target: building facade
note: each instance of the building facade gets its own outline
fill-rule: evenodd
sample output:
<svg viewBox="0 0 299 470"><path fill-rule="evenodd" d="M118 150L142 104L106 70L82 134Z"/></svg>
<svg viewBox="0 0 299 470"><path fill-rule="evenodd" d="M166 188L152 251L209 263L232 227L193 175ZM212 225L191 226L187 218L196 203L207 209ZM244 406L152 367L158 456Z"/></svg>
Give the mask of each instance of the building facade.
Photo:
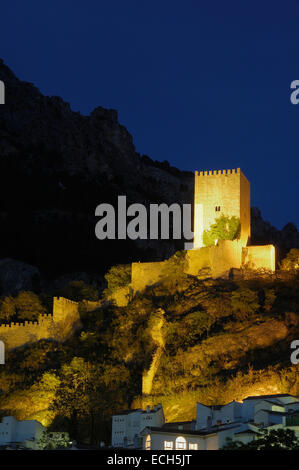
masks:
<svg viewBox="0 0 299 470"><path fill-rule="evenodd" d="M143 448L145 450L218 450L227 444L227 440L239 441L245 444L259 437L262 429L291 429L299 439L299 398L286 394L277 394L269 395L248 397L241 402L234 401L225 405L219 405L207 406L200 403L196 404L196 421L165 423L163 411L161 405L152 409L142 410L129 410L113 417L112 422L112 447L121 447Z"/></svg>
<svg viewBox="0 0 299 470"><path fill-rule="evenodd" d="M162 405L157 405L151 409L148 405L145 411L141 409L123 411L117 415L112 416L112 446L122 448L133 447L135 448L142 447L142 442L140 441L141 435L141 431L148 426L160 427L164 425L165 421Z"/></svg>
<svg viewBox="0 0 299 470"><path fill-rule="evenodd" d="M45 429L42 424L35 420L31 420L17 421L13 416L4 417L0 423L0 446L10 446L12 445L21 446L25 448L37 449L37 444L39 440L42 436Z"/></svg>

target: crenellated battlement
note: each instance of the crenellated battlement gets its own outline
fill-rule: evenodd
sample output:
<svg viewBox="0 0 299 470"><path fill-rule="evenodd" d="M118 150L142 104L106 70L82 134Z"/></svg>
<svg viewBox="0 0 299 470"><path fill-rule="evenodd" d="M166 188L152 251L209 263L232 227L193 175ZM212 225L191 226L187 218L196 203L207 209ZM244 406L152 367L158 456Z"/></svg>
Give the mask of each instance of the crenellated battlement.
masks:
<svg viewBox="0 0 299 470"><path fill-rule="evenodd" d="M40 340L41 339L52 339L58 341L64 341L72 334L75 329L81 326L78 308L78 303L69 299L62 297L53 297L53 313L39 315L37 320L33 321L15 322L0 325L0 338L4 343L7 349L7 350L22 346L28 343L32 343Z"/></svg>
<svg viewBox="0 0 299 470"><path fill-rule="evenodd" d="M203 177L208 176L214 176L227 175L225 176L236 174L240 174L241 172L240 168L235 168L237 169L233 169L215 170L210 170L202 171L198 172L196 169L195 174L195 176L199 176Z"/></svg>

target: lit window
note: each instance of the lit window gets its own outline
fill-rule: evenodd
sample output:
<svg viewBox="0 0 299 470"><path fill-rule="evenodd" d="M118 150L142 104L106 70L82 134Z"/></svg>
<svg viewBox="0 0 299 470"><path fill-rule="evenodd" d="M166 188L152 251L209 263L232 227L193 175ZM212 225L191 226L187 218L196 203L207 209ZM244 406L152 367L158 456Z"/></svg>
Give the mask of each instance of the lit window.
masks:
<svg viewBox="0 0 299 470"><path fill-rule="evenodd" d="M145 445L145 450L150 450L151 448L151 436L149 435L146 436Z"/></svg>
<svg viewBox="0 0 299 470"><path fill-rule="evenodd" d="M198 450L198 444L196 443L189 443L189 450Z"/></svg>
<svg viewBox="0 0 299 470"><path fill-rule="evenodd" d="M173 442L171 441L164 441L164 450L172 450L173 448Z"/></svg>
<svg viewBox="0 0 299 470"><path fill-rule="evenodd" d="M186 439L184 437L180 436L176 439L176 449L186 449L187 445L186 447Z"/></svg>

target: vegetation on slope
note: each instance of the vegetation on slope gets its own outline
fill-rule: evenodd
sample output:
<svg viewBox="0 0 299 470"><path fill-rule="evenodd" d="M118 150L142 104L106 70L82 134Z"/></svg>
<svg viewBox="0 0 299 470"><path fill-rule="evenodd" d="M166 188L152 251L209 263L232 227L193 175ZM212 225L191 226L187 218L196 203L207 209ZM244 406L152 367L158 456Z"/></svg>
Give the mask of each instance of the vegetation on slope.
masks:
<svg viewBox="0 0 299 470"><path fill-rule="evenodd" d="M299 394L298 366L290 363L290 343L299 337L299 280L297 263L293 262L288 272L279 271L276 275L248 275L238 279L201 279L185 275L179 268L184 258L182 252L171 259L163 282L147 288L143 293L133 296L126 307L118 307L104 299L100 307L92 312L86 310L84 303L79 304L83 329L63 344L44 340L7 353L7 363L0 369L0 408L2 415L11 414L20 419L36 418L53 429L68 431L73 439L93 443L103 440L109 443L111 415L120 409L161 402L168 420L181 420L194 418L196 401L208 404L221 404L247 396L269 393L286 393ZM142 374L150 365L156 345L151 333L158 311L163 313L163 327L164 349L154 381L151 396L141 396ZM67 286L62 293L79 302L85 297L95 301L97 297L92 286L77 282ZM39 296L27 296L28 303L39 298L39 305L49 311L49 293L39 293ZM128 281L127 268L120 267L120 288ZM7 321L7 315L2 302L0 312L0 321ZM107 277L117 286L117 268ZM18 296L10 302L18 304ZM296 253L292 252L289 258L293 259Z"/></svg>

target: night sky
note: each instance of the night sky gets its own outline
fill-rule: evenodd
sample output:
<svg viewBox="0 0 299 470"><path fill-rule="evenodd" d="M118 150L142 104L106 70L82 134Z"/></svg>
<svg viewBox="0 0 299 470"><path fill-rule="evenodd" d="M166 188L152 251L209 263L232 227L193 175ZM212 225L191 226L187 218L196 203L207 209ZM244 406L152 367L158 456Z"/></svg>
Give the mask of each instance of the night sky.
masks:
<svg viewBox="0 0 299 470"><path fill-rule="evenodd" d="M71 104L72 109L87 115L96 106L118 109L120 122L132 133L137 151L156 160L167 160L173 165L186 170L203 170L241 167L251 183L253 205L260 207L263 217L279 228L291 221L299 227L298 200L298 156L299 104L295 106L290 103L290 83L299 78L299 2L294 0L281 1L239 0L180 0L84 0L36 0L1 2L0 17L0 56L19 78L32 82L46 95L58 95Z"/></svg>

